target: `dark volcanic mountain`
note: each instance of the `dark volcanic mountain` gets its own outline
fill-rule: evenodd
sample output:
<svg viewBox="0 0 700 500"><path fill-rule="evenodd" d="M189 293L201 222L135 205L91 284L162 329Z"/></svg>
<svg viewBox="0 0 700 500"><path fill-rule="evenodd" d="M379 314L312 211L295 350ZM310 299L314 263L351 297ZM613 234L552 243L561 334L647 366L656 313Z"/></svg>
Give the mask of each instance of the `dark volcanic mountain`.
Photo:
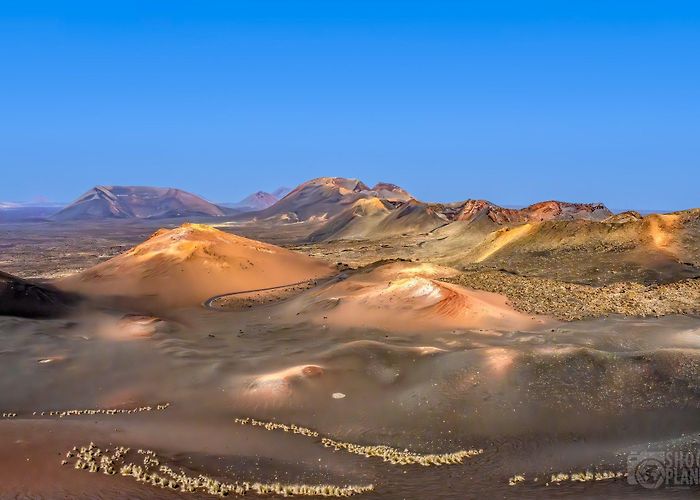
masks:
<svg viewBox="0 0 700 500"><path fill-rule="evenodd" d="M193 194L178 189L135 186L97 186L84 194L74 202L53 216L54 220L71 220L123 218L161 218L199 216L222 216L227 214L226 210Z"/></svg>
<svg viewBox="0 0 700 500"><path fill-rule="evenodd" d="M0 271L0 315L28 317L33 318L42 318L59 316L68 312L72 306L78 302L77 296L61 291L49 286L39 285Z"/></svg>

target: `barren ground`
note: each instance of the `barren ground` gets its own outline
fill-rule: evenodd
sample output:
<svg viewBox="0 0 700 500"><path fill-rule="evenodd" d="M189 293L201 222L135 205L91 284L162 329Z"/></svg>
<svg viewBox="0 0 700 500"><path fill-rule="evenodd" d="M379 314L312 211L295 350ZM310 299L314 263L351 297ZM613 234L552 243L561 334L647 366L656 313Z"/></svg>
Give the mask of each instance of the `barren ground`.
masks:
<svg viewBox="0 0 700 500"><path fill-rule="evenodd" d="M224 482L244 481L375 486L357 498L536 498L560 496L673 498L697 495L695 490L646 491L629 485L624 477L579 481L552 481L551 475L588 471L602 475L626 473L626 455L650 446L662 450L695 449L700 438L700 320L697 316L697 282L684 274L651 285L638 268L613 274L601 256L599 289L585 280L591 262L578 269L573 262L539 261L538 272L514 260L506 273L492 269L494 265L472 266L450 278L433 278L505 295L517 311L557 317L546 324L508 329L411 324L411 328L390 328L378 321L348 321L363 310L337 319L317 308L357 289L365 290L364 301L380 296L393 315L415 310L387 298L381 281L368 282L361 267L382 259L445 260L427 253L429 235L392 238L382 242L337 242L302 246L299 240L308 229L293 224L280 230L259 225L230 225L222 228L344 264L342 287L300 286L221 300L216 311L199 307L143 311L103 303L63 319L43 320L0 317L0 415L0 473L3 498L214 498L201 491L190 493L162 489L129 476L103 474L74 469L75 457L64 457L73 446L130 447L129 460L142 464L138 449L155 451L161 463L194 478L199 474ZM25 277L48 280L82 270L138 244L165 223L159 221L128 224L7 224L0 226L1 270ZM461 464L436 466L402 465L329 448L306 436L236 424L237 417L298 424L340 441L365 445L385 445L422 454L484 449ZM65 410L128 410L116 413L90 412L62 415ZM401 300L433 300L433 296L417 293ZM513 476L522 474L526 480L509 487ZM299 302L310 308L298 315L293 310ZM169 403L163 410L131 411Z"/></svg>

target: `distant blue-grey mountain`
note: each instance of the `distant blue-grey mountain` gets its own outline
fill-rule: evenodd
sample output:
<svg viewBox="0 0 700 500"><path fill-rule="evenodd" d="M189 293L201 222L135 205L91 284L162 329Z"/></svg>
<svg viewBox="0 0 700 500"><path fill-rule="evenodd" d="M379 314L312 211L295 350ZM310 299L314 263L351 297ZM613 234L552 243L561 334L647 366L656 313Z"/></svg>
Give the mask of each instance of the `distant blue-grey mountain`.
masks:
<svg viewBox="0 0 700 500"><path fill-rule="evenodd" d="M199 216L224 216L232 211L209 202L198 196L188 192L172 188L149 187L139 186L96 186L84 194L72 203L51 217L55 220L124 219L135 218L139 219L168 218Z"/></svg>

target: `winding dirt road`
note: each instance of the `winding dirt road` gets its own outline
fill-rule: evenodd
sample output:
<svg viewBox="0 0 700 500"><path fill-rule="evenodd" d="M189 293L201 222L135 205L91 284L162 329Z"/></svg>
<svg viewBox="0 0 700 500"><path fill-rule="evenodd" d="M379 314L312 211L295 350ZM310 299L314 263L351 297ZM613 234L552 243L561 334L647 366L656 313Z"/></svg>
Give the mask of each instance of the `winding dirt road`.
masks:
<svg viewBox="0 0 700 500"><path fill-rule="evenodd" d="M239 295L273 290L282 289L305 284L312 284L317 285L322 282L324 283L329 282L334 279L342 278L339 275L325 280L313 279L292 283L270 287L232 292L224 293L213 296L205 300L202 304L202 306L211 310L222 311L224 310L213 306L213 303L220 299L227 297Z"/></svg>

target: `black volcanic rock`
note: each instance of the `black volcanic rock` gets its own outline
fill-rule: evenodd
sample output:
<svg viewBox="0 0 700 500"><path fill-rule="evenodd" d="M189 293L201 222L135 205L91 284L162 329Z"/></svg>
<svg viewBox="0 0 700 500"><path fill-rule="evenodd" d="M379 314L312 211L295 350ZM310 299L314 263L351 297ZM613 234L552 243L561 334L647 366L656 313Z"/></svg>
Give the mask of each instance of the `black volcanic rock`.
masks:
<svg viewBox="0 0 700 500"><path fill-rule="evenodd" d="M40 285L0 271L0 315L9 316L16 316L34 318L46 318L62 316L70 311L79 301L79 297L73 294L60 291L48 285Z"/></svg>
<svg viewBox="0 0 700 500"><path fill-rule="evenodd" d="M97 186L84 194L74 202L57 213L51 218L58 220L112 219L145 218L163 218L197 216L222 216L227 214L226 210L193 194L178 189L135 186Z"/></svg>

